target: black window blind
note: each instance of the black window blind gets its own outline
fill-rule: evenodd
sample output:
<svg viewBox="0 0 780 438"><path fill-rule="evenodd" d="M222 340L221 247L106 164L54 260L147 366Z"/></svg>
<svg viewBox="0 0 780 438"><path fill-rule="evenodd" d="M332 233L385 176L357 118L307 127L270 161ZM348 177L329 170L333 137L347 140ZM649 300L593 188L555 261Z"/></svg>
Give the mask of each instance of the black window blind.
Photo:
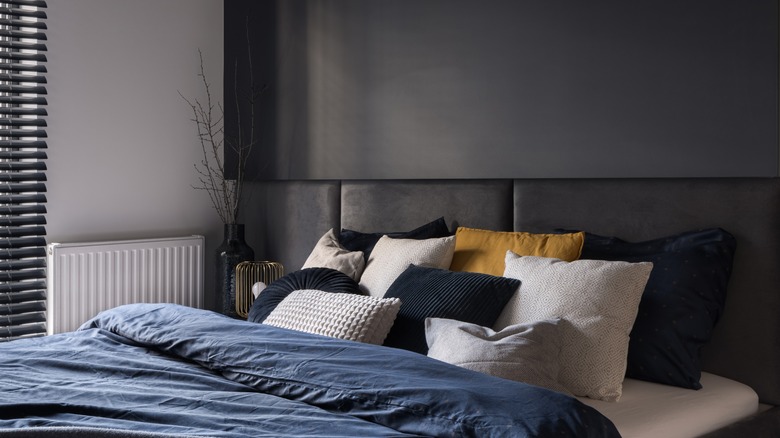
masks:
<svg viewBox="0 0 780 438"><path fill-rule="evenodd" d="M0 340L10 340L25 337L45 335L46 331L46 252L45 227L46 115L46 2L39 0L0 1L0 205L2 209L0 241Z"/></svg>

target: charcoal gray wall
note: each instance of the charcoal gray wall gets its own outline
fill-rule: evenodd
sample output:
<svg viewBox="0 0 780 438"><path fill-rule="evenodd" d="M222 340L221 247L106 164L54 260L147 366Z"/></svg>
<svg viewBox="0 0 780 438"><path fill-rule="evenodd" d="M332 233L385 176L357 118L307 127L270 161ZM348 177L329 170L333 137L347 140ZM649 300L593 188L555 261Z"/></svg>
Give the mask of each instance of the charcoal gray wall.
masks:
<svg viewBox="0 0 780 438"><path fill-rule="evenodd" d="M245 94L247 29L253 51L256 83L269 84L258 109L259 139L250 175L261 179L625 177L778 176L778 8L776 0L650 1L603 0L599 1L435 0L403 1L371 0L233 0L225 2L225 75L228 129L234 133L236 115L230 107L234 89ZM238 64L238 88L232 81Z"/></svg>

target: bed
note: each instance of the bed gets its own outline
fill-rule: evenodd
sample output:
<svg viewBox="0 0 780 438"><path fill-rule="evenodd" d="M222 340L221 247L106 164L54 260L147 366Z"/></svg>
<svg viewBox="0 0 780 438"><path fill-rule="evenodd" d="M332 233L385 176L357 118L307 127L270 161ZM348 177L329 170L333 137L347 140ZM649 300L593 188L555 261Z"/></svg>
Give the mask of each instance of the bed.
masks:
<svg viewBox="0 0 780 438"><path fill-rule="evenodd" d="M259 295L249 321L235 320L207 311L166 304L138 304L112 309L85 323L78 332L0 344L0 394L0 435L13 436L293 436L718 436L776 436L780 430L779 330L780 284L776 267L780 265L780 179L658 179L289 181L256 183L253 207L247 211L248 238L259 255L283 263L288 274ZM729 284L722 303L706 313L716 322L692 364L697 368L672 385L649 381L667 378L643 374L645 362L627 362L635 378L610 374L595 388L574 361L563 361L564 354L609 356L629 345L600 351L586 339L575 342L544 334L565 332L580 321L546 315L544 302L529 312L526 299L518 312L534 323L522 323L520 314L504 314L519 290L534 286L539 271L570 278L559 286L594 281L615 294L630 288L632 299L611 297L599 312L635 312L655 266L641 260L610 260L601 250L616 243L664 242L672 236L674 241L715 242L718 249L737 244L727 263L729 269L702 276ZM512 253L502 255L506 275L466 274L416 263L378 271L376 259L398 264L424 244L409 236L378 237L362 275L375 263L360 293L304 287L287 292L267 311L260 304L275 297L272 292L302 276L360 286L363 278L318 265L311 256L329 232L339 234L345 229L365 234L413 231L442 219L454 237L423 237L426 253L439 258L446 242L484 231L544 235L565 247L578 237L588 242L572 260ZM534 344L539 354L561 359L559 374L531 375L533 385L478 371L452 361L453 348L436 340L439 334L467 333L466 342L473 342L487 327L495 334L510 330L522 340L535 333L546 340ZM503 293L504 298L478 296L500 310L460 319L462 305L443 316L415 320L401 306L420 298L411 293L427 278L424 290L445 293L434 286L462 284L465 279ZM304 319L297 313L304 303L318 302L311 316L316 319L337 299L368 306L370 325L388 331L381 347L372 335L349 329L365 343L288 328ZM527 355L522 369L534 371L535 355ZM502 327L480 319L506 320Z"/></svg>

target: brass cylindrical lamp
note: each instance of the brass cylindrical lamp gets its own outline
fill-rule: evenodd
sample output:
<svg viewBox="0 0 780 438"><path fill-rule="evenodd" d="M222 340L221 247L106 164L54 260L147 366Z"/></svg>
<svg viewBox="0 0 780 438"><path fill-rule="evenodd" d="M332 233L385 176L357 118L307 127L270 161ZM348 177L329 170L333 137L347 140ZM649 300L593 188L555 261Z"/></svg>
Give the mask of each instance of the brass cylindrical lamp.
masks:
<svg viewBox="0 0 780 438"><path fill-rule="evenodd" d="M266 261L247 261L239 263L236 267L235 277L236 295L236 311L239 316L246 319L255 297L252 292L252 287L255 283L262 282L267 285L284 275L284 269L282 264L276 262Z"/></svg>

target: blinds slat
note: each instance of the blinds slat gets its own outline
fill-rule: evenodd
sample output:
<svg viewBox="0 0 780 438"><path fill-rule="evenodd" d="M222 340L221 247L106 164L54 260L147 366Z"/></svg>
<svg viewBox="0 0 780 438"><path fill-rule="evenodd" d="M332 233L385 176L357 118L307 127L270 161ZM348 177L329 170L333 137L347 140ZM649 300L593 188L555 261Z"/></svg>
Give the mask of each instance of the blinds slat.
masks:
<svg viewBox="0 0 780 438"><path fill-rule="evenodd" d="M18 205L14 205L0 206L0 215L23 215L38 214L42 214L46 213L46 209L45 205L41 204L29 204Z"/></svg>
<svg viewBox="0 0 780 438"><path fill-rule="evenodd" d="M45 259L24 259L22 260L16 260L0 261L0 270L21 270L39 268L45 268Z"/></svg>
<svg viewBox="0 0 780 438"><path fill-rule="evenodd" d="M13 5L17 5L31 7L37 7L44 8L47 6L45 0L8 0L3 3L5 3Z"/></svg>
<svg viewBox="0 0 780 438"><path fill-rule="evenodd" d="M0 215L28 215L37 214L42 215L46 213L46 206L42 204L15 204L11 205L4 205L0 206Z"/></svg>
<svg viewBox="0 0 780 438"><path fill-rule="evenodd" d="M31 21L15 19L3 18L0 21L0 26L5 26L17 28L26 28L43 29L47 29L46 23L39 21Z"/></svg>
<svg viewBox="0 0 780 438"><path fill-rule="evenodd" d="M12 8L5 6L0 7L0 15L6 15L14 17L24 17L44 19L48 17L44 11L37 10L33 10L17 8ZM2 2L6 3L15 4L10 2Z"/></svg>
<svg viewBox="0 0 780 438"><path fill-rule="evenodd" d="M2 161L0 164L0 170L6 171L15 170L17 171L22 170L46 170L46 164L41 161L35 161L31 162L25 161Z"/></svg>
<svg viewBox="0 0 780 438"><path fill-rule="evenodd" d="M14 93L37 94L43 95L47 94L47 90L44 86L36 85L35 86L14 84L0 84L0 92L7 93Z"/></svg>
<svg viewBox="0 0 780 438"><path fill-rule="evenodd" d="M45 236L45 228L41 226L34 226L32 227L8 227L0 228L0 238L28 237L29 236Z"/></svg>
<svg viewBox="0 0 780 438"><path fill-rule="evenodd" d="M10 63L0 63L0 70L6 71L17 72L15 73L27 72L44 73L48 71L45 66L41 64L32 64Z"/></svg>
<svg viewBox="0 0 780 438"><path fill-rule="evenodd" d="M46 293L45 291L46 285L44 281L37 280L18 283L8 283L4 285L0 285L0 304L7 304L26 301L46 300Z"/></svg>
<svg viewBox="0 0 780 438"><path fill-rule="evenodd" d="M46 223L45 217L41 216L16 216L14 217L0 217L0 226L13 226L36 225L45 225Z"/></svg>
<svg viewBox="0 0 780 438"><path fill-rule="evenodd" d="M0 52L0 59L4 60L19 61L29 61L44 62L47 60L45 54L35 53L31 53L11 52L5 51L7 52Z"/></svg>
<svg viewBox="0 0 780 438"><path fill-rule="evenodd" d="M0 341L10 341L27 338L45 336L46 334L46 327L45 323L38 323L36 324L29 324L11 327L0 327ZM5 334L5 338L1 337Z"/></svg>
<svg viewBox="0 0 780 438"><path fill-rule="evenodd" d="M46 282L43 280L30 280L32 281L27 281L11 283L12 282L0 283L0 303L4 302L3 297L8 296L10 300L16 299L20 301L45 300L46 298ZM24 294L29 294L29 297L21 296Z"/></svg>
<svg viewBox="0 0 780 438"><path fill-rule="evenodd" d="M34 247L32 248L6 249L4 250L0 249L0 259L4 260L37 257L41 258L46 256L46 250L41 247Z"/></svg>
<svg viewBox="0 0 780 438"><path fill-rule="evenodd" d="M41 237L13 237L9 238L0 238L0 249L7 250L5 249L19 248L34 247L38 246L43 248L46 244L45 238Z"/></svg>
<svg viewBox="0 0 780 438"><path fill-rule="evenodd" d="M0 203L5 204L16 204L39 203L46 203L46 196L41 193L35 193L33 194L22 194L0 195Z"/></svg>
<svg viewBox="0 0 780 438"><path fill-rule="evenodd" d="M27 138L31 137L38 138L46 138L47 136L45 130L41 130L9 129L0 129L0 137L18 137Z"/></svg>
<svg viewBox="0 0 780 438"><path fill-rule="evenodd" d="M33 181L37 182L46 180L45 173L39 172L4 172L0 174L0 182L16 182Z"/></svg>
<svg viewBox="0 0 780 438"><path fill-rule="evenodd" d="M0 281L9 281L11 282L27 280L44 279L46 278L46 272L41 269L36 269L34 270L30 270L8 271L4 272L0 271Z"/></svg>
<svg viewBox="0 0 780 438"><path fill-rule="evenodd" d="M4 47L10 49L23 50L47 51L46 45L42 43L34 43L21 41L14 39L12 40L0 40L0 48Z"/></svg>
<svg viewBox="0 0 780 438"><path fill-rule="evenodd" d="M48 114L45 108L31 107L4 107L0 106L0 115L17 115L21 116L30 115L35 115L44 116Z"/></svg>
<svg viewBox="0 0 780 438"><path fill-rule="evenodd" d="M13 38L18 38L31 39L41 41L46 41L47 39L46 34L41 32L33 31L27 31L12 29L0 29L0 37Z"/></svg>
<svg viewBox="0 0 780 438"><path fill-rule="evenodd" d="M0 126L47 126L46 121L42 119L36 118L0 118Z"/></svg>
<svg viewBox="0 0 780 438"><path fill-rule="evenodd" d="M0 304L0 326L3 322L7 322L13 318L14 313L21 314L31 312L40 312L45 311L45 302L41 300L37 300L35 301L30 301L6 304Z"/></svg>
<svg viewBox="0 0 780 438"><path fill-rule="evenodd" d="M9 315L2 315L0 312L0 326L10 327L15 326L20 326L37 323L45 323L46 317L45 309L41 310L31 311L24 312L24 308L15 308L11 309L16 313Z"/></svg>
<svg viewBox="0 0 780 438"><path fill-rule="evenodd" d="M46 98L37 96L33 97L23 96L0 96L0 104L6 104L29 105L46 105L47 101Z"/></svg>
<svg viewBox="0 0 780 438"><path fill-rule="evenodd" d="M0 81L10 82L29 83L46 83L47 81L46 77L34 74L18 74L0 73Z"/></svg>
<svg viewBox="0 0 780 438"><path fill-rule="evenodd" d="M45 141L39 140L4 140L0 142L0 148L23 149L46 149L47 147ZM15 159L45 159L46 155L44 151L0 151L0 158Z"/></svg>
<svg viewBox="0 0 780 438"><path fill-rule="evenodd" d="M41 183L0 183L0 193L18 193L41 192L45 192L46 190L45 184Z"/></svg>

